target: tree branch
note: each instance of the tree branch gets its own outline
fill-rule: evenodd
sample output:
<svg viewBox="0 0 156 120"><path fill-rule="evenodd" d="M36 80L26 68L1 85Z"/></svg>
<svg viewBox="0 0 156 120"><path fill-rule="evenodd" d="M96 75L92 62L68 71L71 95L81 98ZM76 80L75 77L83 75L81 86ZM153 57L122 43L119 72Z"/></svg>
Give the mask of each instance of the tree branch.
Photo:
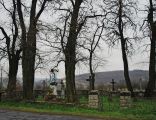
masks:
<svg viewBox="0 0 156 120"><path fill-rule="evenodd" d="M21 6L21 0L17 0L17 9L19 17L21 29L22 29L22 47L25 47L23 46L26 42L26 29L24 21L23 14Z"/></svg>
<svg viewBox="0 0 156 120"><path fill-rule="evenodd" d="M45 8L46 2L49 0L44 0L42 4L41 8L37 14L35 18L36 20L37 21Z"/></svg>
<svg viewBox="0 0 156 120"><path fill-rule="evenodd" d="M75 5L75 4L73 0L70 0L72 4L73 8Z"/></svg>

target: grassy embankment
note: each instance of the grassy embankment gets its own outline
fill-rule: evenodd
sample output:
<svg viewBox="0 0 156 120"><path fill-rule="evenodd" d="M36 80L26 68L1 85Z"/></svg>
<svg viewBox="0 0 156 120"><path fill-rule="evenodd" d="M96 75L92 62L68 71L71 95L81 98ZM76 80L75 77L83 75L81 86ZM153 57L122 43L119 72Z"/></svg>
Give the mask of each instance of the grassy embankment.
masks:
<svg viewBox="0 0 156 120"><path fill-rule="evenodd" d="M113 101L111 102L106 98L104 98L103 101L103 111L99 111L94 109L90 109L86 107L75 106L71 105L60 105L49 103L35 103L17 102L10 102L4 101L0 102L0 108L3 109L19 110L24 111L31 112L35 112L51 114L72 115L75 115L88 117L92 117L105 118L108 120L110 119L111 120L156 120L156 100L139 100L135 102L132 103L132 107L127 109L121 109L119 105L119 99L117 98L113 99ZM86 102L86 99L82 98L84 99L81 99L81 102L84 103Z"/></svg>

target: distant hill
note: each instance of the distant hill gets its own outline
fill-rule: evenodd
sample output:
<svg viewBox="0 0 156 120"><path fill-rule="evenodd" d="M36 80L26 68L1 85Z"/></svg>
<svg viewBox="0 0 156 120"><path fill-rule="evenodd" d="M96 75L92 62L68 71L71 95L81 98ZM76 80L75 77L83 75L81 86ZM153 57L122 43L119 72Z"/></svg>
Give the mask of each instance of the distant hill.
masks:
<svg viewBox="0 0 156 120"><path fill-rule="evenodd" d="M110 84L110 83L112 80L113 79L119 84L117 85L121 84L125 84L124 76L124 72L121 70L117 70L119 71L115 71L99 72L95 73L95 84L96 86L101 85L106 85ZM141 77L142 81L147 81L148 79L148 71L144 70L133 70L129 72L130 74L130 76L132 83L138 83ZM76 85L79 89L79 87L83 88L87 88L89 84L88 81L85 80L89 78L89 73L85 73L87 74L76 75L75 79ZM42 85L43 79L39 78L38 77L35 81L35 87L38 86ZM61 79L58 79L57 82L60 83ZM58 85L59 87L59 84Z"/></svg>
<svg viewBox="0 0 156 120"><path fill-rule="evenodd" d="M125 82L124 77L124 72L121 70L117 70L119 71L115 71L99 72L95 73L95 85L101 85L106 84L104 85L110 84L110 81L111 83L112 79L116 80L114 81L120 84L121 83L123 84ZM148 71L144 70L134 70L129 72L130 74L130 76L132 83L138 83L141 77L142 81L148 81ZM75 80L76 84L77 87L81 87L85 88L89 85L88 81L85 80L89 78L89 73L85 73L87 74L76 75L76 82ZM48 81L47 80L47 79L40 78L36 78L35 81L35 88L38 87L42 87L43 81L44 80ZM8 82L7 78L3 78L3 87L7 88L7 80ZM18 78L18 80L19 80L21 84L22 82L22 78ZM60 84L61 79L59 79L58 82Z"/></svg>
<svg viewBox="0 0 156 120"><path fill-rule="evenodd" d="M99 72L95 73L95 83L98 84L103 83L107 84L105 83L110 83L113 78L116 82L120 82L124 80L124 72L121 70L117 71L113 71L103 72ZM139 81L140 77L143 81L148 80L148 71L144 70L135 70L128 72L130 73L130 77L132 81L132 82ZM89 78L89 74L87 73L88 74L84 74L78 75L76 77L76 81L82 82L86 82L84 83L88 82L85 80Z"/></svg>

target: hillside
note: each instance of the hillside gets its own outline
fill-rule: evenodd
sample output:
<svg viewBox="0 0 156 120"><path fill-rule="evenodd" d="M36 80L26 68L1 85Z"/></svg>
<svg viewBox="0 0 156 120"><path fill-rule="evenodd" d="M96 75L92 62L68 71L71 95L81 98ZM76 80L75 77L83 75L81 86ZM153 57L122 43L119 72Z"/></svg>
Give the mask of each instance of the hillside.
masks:
<svg viewBox="0 0 156 120"><path fill-rule="evenodd" d="M118 84L122 83L123 85L124 81L124 75L123 71L119 70L120 71L113 71L101 72L97 72L95 75L95 83L96 85L100 85L104 84L106 85L110 83L113 78ZM139 82L140 77L143 81L147 81L148 79L148 71L142 70L132 70L134 71L130 71L130 77L132 81L132 83L137 82ZM85 74L77 75L76 78L76 85L77 87L81 86L82 88L82 86L86 88L86 86L88 86L89 85L87 81L85 80L89 78L89 73ZM35 87L38 86L42 86L43 82L43 80L47 80L46 79L36 78L35 81ZM6 78L3 78L3 87L6 87L7 86L7 82ZM18 79L22 84L22 78L18 78ZM58 83L60 83L60 79L59 78Z"/></svg>
<svg viewBox="0 0 156 120"><path fill-rule="evenodd" d="M124 75L123 71L119 70L120 71L115 71L101 72L97 72L95 75L95 82L96 84L105 83L105 84L108 83L113 79L117 82L120 82L124 80ZM142 70L132 70L134 71L130 71L130 77L133 82L139 81L140 77L142 80L148 80L148 71ZM86 82L86 79L89 78L89 74L80 74L82 75L77 75L76 77L76 81L83 82L87 83Z"/></svg>

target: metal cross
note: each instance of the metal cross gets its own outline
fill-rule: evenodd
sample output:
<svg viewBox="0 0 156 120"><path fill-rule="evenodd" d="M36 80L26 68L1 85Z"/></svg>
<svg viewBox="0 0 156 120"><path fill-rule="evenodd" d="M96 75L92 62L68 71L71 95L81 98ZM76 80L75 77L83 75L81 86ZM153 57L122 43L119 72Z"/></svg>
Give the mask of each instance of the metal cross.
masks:
<svg viewBox="0 0 156 120"><path fill-rule="evenodd" d="M110 82L112 85L112 91L115 91L115 87L116 81L115 83L114 79L112 79L112 82Z"/></svg>

